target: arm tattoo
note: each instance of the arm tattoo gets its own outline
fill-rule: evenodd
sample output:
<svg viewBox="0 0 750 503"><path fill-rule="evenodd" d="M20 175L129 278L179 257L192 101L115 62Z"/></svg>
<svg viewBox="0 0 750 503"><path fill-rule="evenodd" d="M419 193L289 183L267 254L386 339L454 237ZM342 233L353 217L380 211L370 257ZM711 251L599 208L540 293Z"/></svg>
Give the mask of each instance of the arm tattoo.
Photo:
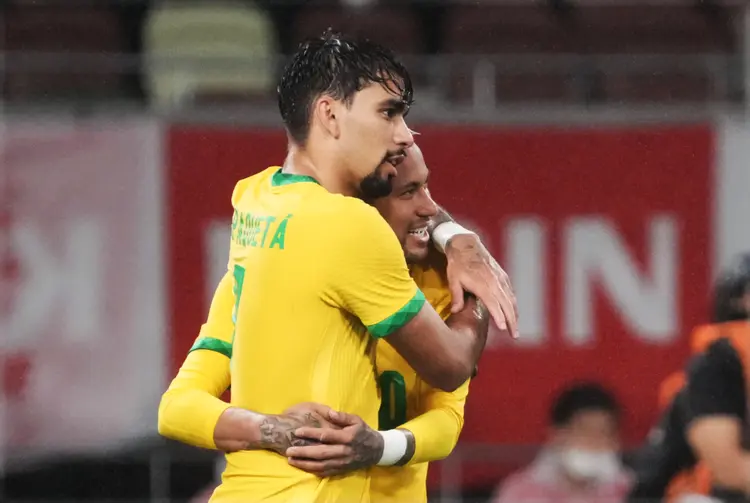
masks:
<svg viewBox="0 0 750 503"><path fill-rule="evenodd" d="M350 444L353 454L353 460L349 467L353 470L369 467L375 465L382 458L384 447L384 443L382 435L367 426L358 431Z"/></svg>
<svg viewBox="0 0 750 503"><path fill-rule="evenodd" d="M268 416L263 419L259 425L260 437L257 447L264 449L272 450L283 455L289 447L296 446L304 446L317 445L318 442L306 439L299 438L294 435L294 431L303 426L322 427L320 422L312 413L306 413L303 415L288 415Z"/></svg>
<svg viewBox="0 0 750 503"><path fill-rule="evenodd" d="M415 438L413 434L410 430L399 428L398 430L404 433L406 437L407 441L407 446L406 451L404 455L394 466L403 466L407 464L414 456L416 449L416 442Z"/></svg>

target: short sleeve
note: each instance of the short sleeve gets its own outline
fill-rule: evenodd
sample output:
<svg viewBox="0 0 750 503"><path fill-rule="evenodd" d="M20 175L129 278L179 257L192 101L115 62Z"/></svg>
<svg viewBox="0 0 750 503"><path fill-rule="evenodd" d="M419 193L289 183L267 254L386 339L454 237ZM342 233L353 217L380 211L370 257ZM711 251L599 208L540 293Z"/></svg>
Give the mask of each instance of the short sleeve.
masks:
<svg viewBox="0 0 750 503"><path fill-rule="evenodd" d="M701 417L717 415L735 416L742 420L745 415L745 389L743 368L738 354L727 339L720 339L709 346L707 350L692 361L689 368L686 392L688 422Z"/></svg>
<svg viewBox="0 0 750 503"><path fill-rule="evenodd" d="M331 296L345 310L360 319L374 337L385 337L408 323L423 307L425 298L410 276L401 246L393 231L375 209L358 200L348 199L342 210L343 214L337 216L342 228L337 229L330 251L331 277Z"/></svg>

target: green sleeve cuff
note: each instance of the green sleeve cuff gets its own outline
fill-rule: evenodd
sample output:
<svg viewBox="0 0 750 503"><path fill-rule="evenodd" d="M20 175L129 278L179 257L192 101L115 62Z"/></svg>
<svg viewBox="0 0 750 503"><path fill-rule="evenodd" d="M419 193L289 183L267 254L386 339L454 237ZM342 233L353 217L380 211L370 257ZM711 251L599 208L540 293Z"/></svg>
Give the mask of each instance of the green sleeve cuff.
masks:
<svg viewBox="0 0 750 503"><path fill-rule="evenodd" d="M232 344L222 340L210 337L202 337L197 339L189 352L197 350L210 350L224 355L231 359L232 355Z"/></svg>
<svg viewBox="0 0 750 503"><path fill-rule="evenodd" d="M367 327L370 334L376 338L382 338L387 336L399 329L413 319L422 308L425 302L425 297L421 290L417 289L415 295L402 307L395 313L382 321L373 325Z"/></svg>

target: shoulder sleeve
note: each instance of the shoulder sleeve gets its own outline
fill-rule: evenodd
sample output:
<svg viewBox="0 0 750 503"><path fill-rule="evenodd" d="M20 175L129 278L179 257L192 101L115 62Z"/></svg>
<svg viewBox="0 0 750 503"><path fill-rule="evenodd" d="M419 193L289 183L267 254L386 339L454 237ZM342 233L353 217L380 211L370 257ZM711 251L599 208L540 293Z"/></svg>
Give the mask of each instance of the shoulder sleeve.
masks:
<svg viewBox="0 0 750 503"><path fill-rule="evenodd" d="M224 355L231 358L232 350L232 341L234 330L234 324L232 320L232 314L234 306L233 281L231 274L227 272L222 278L213 296L206 323L201 328L200 333L191 350L210 350Z"/></svg>
<svg viewBox="0 0 750 503"><path fill-rule="evenodd" d="M231 199L232 204L235 208L250 184L253 177L248 177L237 182L233 191Z"/></svg>
<svg viewBox="0 0 750 503"><path fill-rule="evenodd" d="M700 417L715 415L724 415L735 416L743 420L745 413L745 388L743 367L738 355L727 339L720 339L709 346L707 350L695 358L690 364L686 389L687 411L687 420L691 421Z"/></svg>
<svg viewBox="0 0 750 503"><path fill-rule="evenodd" d="M331 297L335 303L348 312L360 319L374 337L385 337L407 323L420 311L425 301L424 296L410 277L401 245L392 230L375 209L360 201L347 198L334 219L338 224L329 235L332 242L328 244L329 256L328 261L331 265Z"/></svg>

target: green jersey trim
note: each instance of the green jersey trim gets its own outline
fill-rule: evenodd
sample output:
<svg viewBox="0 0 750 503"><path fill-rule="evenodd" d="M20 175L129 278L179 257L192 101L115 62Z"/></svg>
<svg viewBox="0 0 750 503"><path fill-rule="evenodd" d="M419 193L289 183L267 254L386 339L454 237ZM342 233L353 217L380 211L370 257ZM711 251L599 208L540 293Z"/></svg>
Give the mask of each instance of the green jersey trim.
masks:
<svg viewBox="0 0 750 503"><path fill-rule="evenodd" d="M417 289L415 295L400 309L395 313L382 321L373 325L367 327L372 336L379 338L385 337L402 327L414 318L424 305L425 301L425 297L421 290Z"/></svg>
<svg viewBox="0 0 750 503"><path fill-rule="evenodd" d="M232 355L232 344L222 340L210 337L203 337L196 340L189 352L197 350L210 350L224 355L231 359Z"/></svg>
<svg viewBox="0 0 750 503"><path fill-rule="evenodd" d="M271 185L274 187L287 185L296 183L305 182L311 182L317 184L319 184L317 180L310 176L285 173L280 169L274 173L271 180Z"/></svg>

